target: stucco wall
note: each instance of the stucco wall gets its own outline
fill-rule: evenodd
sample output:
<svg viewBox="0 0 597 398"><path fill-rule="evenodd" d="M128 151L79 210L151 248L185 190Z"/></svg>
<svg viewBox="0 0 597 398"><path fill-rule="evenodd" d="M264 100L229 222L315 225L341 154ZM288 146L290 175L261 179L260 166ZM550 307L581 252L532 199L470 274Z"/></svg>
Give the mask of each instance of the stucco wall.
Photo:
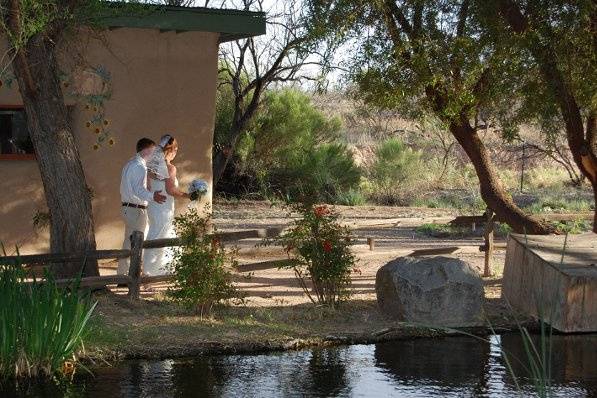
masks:
<svg viewBox="0 0 597 398"><path fill-rule="evenodd" d="M204 178L211 183L211 150L214 121L217 63L218 34L202 32L161 32L157 30L124 28L105 32L97 37L81 33L75 41L84 64L93 67L101 66L110 73L111 96L103 104L105 117L108 121L109 136L115 138L114 146L103 145L98 149L93 148L98 136L86 125L93 113L80 98L68 96L67 103L73 104L72 121L88 183L94 193L93 205L96 235L99 248L118 248L122 241L123 225L120 219L120 201L119 188L121 168L134 153L136 140L144 136L157 141L162 134L170 132L178 139L180 147L175 163L178 167L178 176L183 190L192 178ZM45 211L42 188L36 162L32 160L0 160L0 240L9 248L19 245L22 252L41 252L48 248L47 232L34 230L32 219L37 211ZM0 105L21 105L16 85L9 88L4 84L0 90ZM75 64L66 46L61 64L68 70ZM177 203L178 212L185 211L189 202L180 199ZM211 201L211 191L201 207ZM65 93L73 88L65 85ZM75 62L81 69L81 60Z"/></svg>

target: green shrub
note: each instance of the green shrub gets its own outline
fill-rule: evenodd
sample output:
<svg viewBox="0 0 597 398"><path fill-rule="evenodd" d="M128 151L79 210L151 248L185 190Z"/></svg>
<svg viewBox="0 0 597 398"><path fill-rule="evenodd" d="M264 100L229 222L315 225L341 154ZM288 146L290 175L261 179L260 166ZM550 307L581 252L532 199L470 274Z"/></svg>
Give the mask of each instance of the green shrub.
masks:
<svg viewBox="0 0 597 398"><path fill-rule="evenodd" d="M234 254L227 252L216 235L208 233L210 221L210 217L201 217L196 210L192 209L185 214L175 217L174 224L177 234L183 241L183 245L174 249L174 254L170 269L174 276L174 280L168 291L168 296L203 315L210 312L214 304L226 299L236 297L236 291L232 283L230 272L226 268L226 263L231 261L234 265Z"/></svg>
<svg viewBox="0 0 597 398"><path fill-rule="evenodd" d="M376 187L374 195L381 202L387 204L404 204L402 200L414 190L420 190L420 183L425 179L423 163L420 152L410 149L399 139L393 138L385 141L380 144L376 151L376 158L371 168L371 177ZM411 183L418 182L416 187Z"/></svg>
<svg viewBox="0 0 597 398"><path fill-rule="evenodd" d="M592 200L588 199L567 196L563 194L555 194L543 193L538 200L525 208L532 213L569 212L587 212L592 211L594 204Z"/></svg>
<svg viewBox="0 0 597 398"><path fill-rule="evenodd" d="M358 206L363 205L367 202L364 196L359 190L350 189L345 192L341 192L336 195L335 203L342 205L353 206Z"/></svg>
<svg viewBox="0 0 597 398"><path fill-rule="evenodd" d="M347 192L358 187L361 175L360 169L355 165L352 155L345 145L339 144L324 144L309 151L296 154L288 158L286 164L271 173L272 188L293 202L304 202L315 203L319 202L334 203L342 192Z"/></svg>
<svg viewBox="0 0 597 398"><path fill-rule="evenodd" d="M564 233L575 234L579 234L593 230L592 229L592 223L586 220L573 220L575 221L559 222L554 223L554 225L560 232Z"/></svg>
<svg viewBox="0 0 597 398"><path fill-rule="evenodd" d="M78 292L76 284L68 289L60 289L48 273L44 282L26 283L26 274L20 267L0 265L0 297L2 301L0 307L0 377L5 378L38 377L50 377L61 371L66 374L72 374L78 353L81 349L88 322L96 304L91 302L89 294L82 294Z"/></svg>
<svg viewBox="0 0 597 398"><path fill-rule="evenodd" d="M507 237L512 231L512 229L508 224L504 223L497 223L496 233L498 236Z"/></svg>
<svg viewBox="0 0 597 398"><path fill-rule="evenodd" d="M276 195L296 200L297 191L317 192L320 187L304 189L302 185L313 183L317 183L317 178L330 180L323 173L322 167L335 167L330 158L321 158L330 152L328 145L333 144L338 137L341 123L338 117L329 117L314 106L309 96L297 90L284 89L268 92L265 97L260 111L253 124L240 138L235 149L235 163L232 165L237 174L247 177L233 184L236 190L241 192L253 188L246 181L253 181L263 197ZM318 200L332 201L336 192L348 189L342 184L330 196L328 188ZM296 179L305 180L308 176L304 173L317 173L312 180L296 183ZM346 148L342 148L340 155L344 164ZM336 179L340 174L332 169ZM310 167L311 162L319 162ZM351 165L351 170L356 167Z"/></svg>
<svg viewBox="0 0 597 398"><path fill-rule="evenodd" d="M351 272L355 271L356 258L350 251L351 234L349 228L339 225L337 214L325 205L314 206L308 205L294 208L301 213L301 218L295 221L290 229L277 238L270 242L284 247L290 258L295 258L296 262L290 262L282 267L293 269L298 280L305 293L313 303L319 303L333 308L342 301L349 297L351 280ZM307 281L311 281L312 291Z"/></svg>

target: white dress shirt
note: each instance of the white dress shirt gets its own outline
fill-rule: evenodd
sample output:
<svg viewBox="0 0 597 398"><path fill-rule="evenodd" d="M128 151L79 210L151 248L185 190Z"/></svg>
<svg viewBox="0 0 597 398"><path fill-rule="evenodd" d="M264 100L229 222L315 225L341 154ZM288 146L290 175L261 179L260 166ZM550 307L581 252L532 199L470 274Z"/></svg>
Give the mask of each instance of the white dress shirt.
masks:
<svg viewBox="0 0 597 398"><path fill-rule="evenodd" d="M153 200L153 195L147 188L147 168L145 160L138 154L124 166L122 172L120 189L121 199L122 203L129 203L139 205L147 206L149 202Z"/></svg>

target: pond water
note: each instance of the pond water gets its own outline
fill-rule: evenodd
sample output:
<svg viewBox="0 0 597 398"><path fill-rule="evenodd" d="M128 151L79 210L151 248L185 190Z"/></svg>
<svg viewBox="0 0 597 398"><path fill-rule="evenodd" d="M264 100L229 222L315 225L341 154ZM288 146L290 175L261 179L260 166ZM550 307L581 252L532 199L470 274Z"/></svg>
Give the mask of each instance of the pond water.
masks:
<svg viewBox="0 0 597 398"><path fill-rule="evenodd" d="M525 358L522 342L517 334L490 337L492 344L467 337L452 337L441 339L423 339L382 343L374 345L359 345L256 355L236 355L203 357L185 360L145 361L127 361L114 366L94 369L93 375L79 375L72 386L61 387L51 384L22 387L18 392L5 386L0 396L79 397L334 397L515 397L518 392L506 368L500 350L500 346L513 357ZM552 392L554 397L597 397L597 335L553 336ZM532 388L522 365L513 361L514 372L519 376L523 396L531 395Z"/></svg>

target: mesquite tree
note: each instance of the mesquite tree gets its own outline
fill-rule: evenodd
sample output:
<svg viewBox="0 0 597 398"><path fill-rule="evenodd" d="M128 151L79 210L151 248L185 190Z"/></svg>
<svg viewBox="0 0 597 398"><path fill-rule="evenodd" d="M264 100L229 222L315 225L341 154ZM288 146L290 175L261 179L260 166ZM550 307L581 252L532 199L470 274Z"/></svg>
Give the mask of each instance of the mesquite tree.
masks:
<svg viewBox="0 0 597 398"><path fill-rule="evenodd" d="M311 29L323 35L330 35L348 42L358 49L352 51L352 79L357 83L361 96L370 103L387 108L409 108L421 114L430 113L442 121L469 157L479 178L481 196L498 218L506 222L517 232L541 234L553 232L554 228L534 217L525 214L513 201L503 186L480 134L487 126L480 114L490 115L496 103L493 96L503 93L495 90L505 87L499 81L498 70L507 56L480 35L481 29L474 4L468 0L310 0Z"/></svg>
<svg viewBox="0 0 597 398"><path fill-rule="evenodd" d="M45 197L51 220L50 243L52 253L74 252L78 253L96 250L90 191L87 184L61 89L56 53L56 49L66 29L71 26L73 18L79 9L89 6L83 1L35 0L31 1L3 0L0 8L3 34L8 43L12 67L18 83L43 184ZM59 277L75 277L81 270L81 264L66 264L55 269ZM84 264L83 275L88 276L98 275L97 261L89 260Z"/></svg>
<svg viewBox="0 0 597 398"><path fill-rule="evenodd" d="M527 1L503 0L492 0L484 3L479 1L485 28L494 43L509 50L511 64L516 65L515 76L509 75L520 81L522 105L514 115L521 121L527 121L532 118L540 120L549 134L560 134L563 130L575 163L582 174L591 185L597 203L597 11L597 2L589 0L572 1L560 0L531 0ZM597 211L594 218L593 231L597 233Z"/></svg>

